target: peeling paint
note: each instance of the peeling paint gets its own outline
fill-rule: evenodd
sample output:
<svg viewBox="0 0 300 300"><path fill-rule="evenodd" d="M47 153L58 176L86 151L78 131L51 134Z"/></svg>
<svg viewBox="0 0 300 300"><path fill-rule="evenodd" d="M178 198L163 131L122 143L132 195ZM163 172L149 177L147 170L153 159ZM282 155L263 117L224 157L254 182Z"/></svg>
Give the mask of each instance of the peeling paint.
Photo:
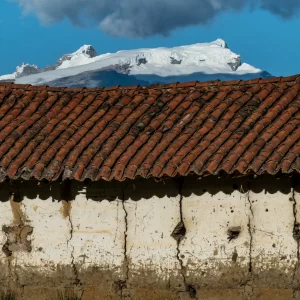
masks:
<svg viewBox="0 0 300 300"><path fill-rule="evenodd" d="M20 225L16 226L3 226L2 230L6 234L7 238L6 242L5 243L2 248L2 250L5 254L8 257L12 255L14 253L18 251L24 251L31 252L32 250L31 241L29 238L33 231L33 227L26 225Z"/></svg>

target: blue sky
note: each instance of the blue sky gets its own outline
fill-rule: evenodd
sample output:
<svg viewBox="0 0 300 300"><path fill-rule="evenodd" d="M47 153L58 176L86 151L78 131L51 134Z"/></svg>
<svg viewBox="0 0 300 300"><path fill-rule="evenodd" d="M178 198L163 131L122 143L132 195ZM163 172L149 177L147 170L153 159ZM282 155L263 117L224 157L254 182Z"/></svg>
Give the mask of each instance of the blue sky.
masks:
<svg viewBox="0 0 300 300"><path fill-rule="evenodd" d="M144 38L127 38L113 37L96 28L82 28L74 26L66 20L50 25L42 25L34 14L25 15L17 3L0 0L0 55L1 59L0 74L12 73L17 65L22 62L29 63L34 63L41 67L52 64L63 54L74 51L84 44L92 44L99 54L121 50L148 47L154 47L165 46L169 47L195 43L212 41L218 38L225 39L231 50L242 55L242 60L277 76L286 76L300 73L300 40L299 36L300 22L299 16L287 20L262 10L242 10L238 12L228 11L219 15L207 25L193 26L175 30L168 36L155 36Z"/></svg>

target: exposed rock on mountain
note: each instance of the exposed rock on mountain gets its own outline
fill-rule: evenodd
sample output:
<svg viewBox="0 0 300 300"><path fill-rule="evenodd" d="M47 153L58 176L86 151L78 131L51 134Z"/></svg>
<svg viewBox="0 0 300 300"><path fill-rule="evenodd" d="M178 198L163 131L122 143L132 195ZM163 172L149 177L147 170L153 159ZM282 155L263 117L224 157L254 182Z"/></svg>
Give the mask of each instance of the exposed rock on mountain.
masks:
<svg viewBox="0 0 300 300"><path fill-rule="evenodd" d="M31 65L22 63L22 65L17 67L16 69L15 78L20 78L22 77L31 75L36 74L41 72L41 70L35 65Z"/></svg>

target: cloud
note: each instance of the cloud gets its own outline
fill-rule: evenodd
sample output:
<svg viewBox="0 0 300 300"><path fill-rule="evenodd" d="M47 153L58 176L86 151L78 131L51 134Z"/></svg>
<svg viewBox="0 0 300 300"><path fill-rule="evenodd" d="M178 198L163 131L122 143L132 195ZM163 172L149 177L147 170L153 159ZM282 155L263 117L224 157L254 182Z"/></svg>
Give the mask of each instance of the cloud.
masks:
<svg viewBox="0 0 300 300"><path fill-rule="evenodd" d="M69 19L72 23L78 26L99 26L104 31L109 34L117 36L138 37L145 37L157 34L166 35L176 28L182 28L191 25L205 24L221 13L228 10L240 10L246 7L259 7L284 18L289 18L300 12L300 0L10 0L17 2L23 7L25 12L36 14L42 22L49 24L59 22L65 18Z"/></svg>
<svg viewBox="0 0 300 300"><path fill-rule="evenodd" d="M300 1L298 0L261 0L260 7L273 13L281 16L285 18L290 18L300 13Z"/></svg>

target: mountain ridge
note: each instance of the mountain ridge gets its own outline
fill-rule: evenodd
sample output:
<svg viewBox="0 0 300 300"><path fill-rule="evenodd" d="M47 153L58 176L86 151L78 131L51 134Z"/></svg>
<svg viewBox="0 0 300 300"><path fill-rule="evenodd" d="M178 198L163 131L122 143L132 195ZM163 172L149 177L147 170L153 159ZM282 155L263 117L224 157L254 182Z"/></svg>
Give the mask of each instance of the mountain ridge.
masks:
<svg viewBox="0 0 300 300"><path fill-rule="evenodd" d="M18 71L10 75L0 76L0 81L12 80L18 83L38 85L44 84L57 86L57 84L75 87L84 83L87 87L92 87L104 85L109 86L114 84L116 79L120 80L119 84L122 85L126 82L132 82L137 84L168 83L175 81L180 81L184 82L196 80L203 81L219 79L223 80L240 79L252 79L258 77L266 78L272 76L267 72L242 62L241 56L231 51L225 41L221 39L209 43L199 43L191 45L168 48L164 47L156 48L146 48L131 50L124 50L113 53L109 53L98 55L95 49L90 45L84 45L75 52L61 56L54 65L41 69L34 65L27 65L23 64L23 70L28 70L22 73ZM109 73L110 82L103 77L109 71L113 71ZM125 76L119 76L120 73Z"/></svg>

